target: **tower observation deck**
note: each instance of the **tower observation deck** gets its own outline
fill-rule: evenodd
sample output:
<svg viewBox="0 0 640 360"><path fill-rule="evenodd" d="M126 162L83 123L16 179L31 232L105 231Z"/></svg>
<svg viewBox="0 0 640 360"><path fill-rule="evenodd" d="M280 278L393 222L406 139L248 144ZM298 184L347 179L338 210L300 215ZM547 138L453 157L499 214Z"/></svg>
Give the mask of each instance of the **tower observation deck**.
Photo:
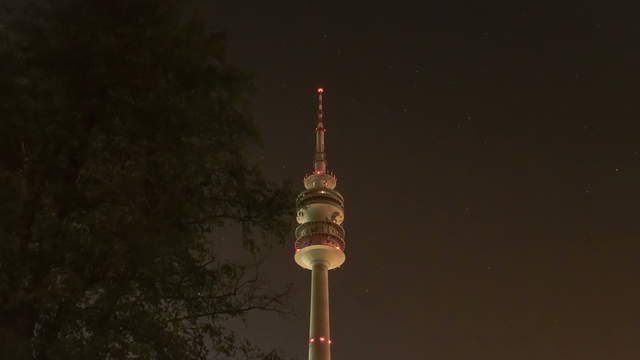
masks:
<svg viewBox="0 0 640 360"><path fill-rule="evenodd" d="M342 226L344 218L344 197L335 190L337 178L327 170L324 136L325 136L323 97L324 89L318 88L318 101L317 124L315 131L316 143L314 161L314 171L303 178L305 189L297 198L297 220L299 224L295 231L295 261L301 267L312 271L311 278L311 296L309 342L309 360L330 360L332 339L330 333L328 270L334 269L342 265L346 259L344 251L345 247L345 232Z"/></svg>

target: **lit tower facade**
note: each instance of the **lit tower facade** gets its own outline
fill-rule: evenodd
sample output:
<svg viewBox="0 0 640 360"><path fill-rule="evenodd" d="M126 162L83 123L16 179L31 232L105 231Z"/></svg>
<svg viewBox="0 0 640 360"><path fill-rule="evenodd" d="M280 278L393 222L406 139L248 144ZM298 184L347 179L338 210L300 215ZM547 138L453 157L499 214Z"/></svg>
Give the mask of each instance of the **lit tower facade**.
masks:
<svg viewBox="0 0 640 360"><path fill-rule="evenodd" d="M305 190L297 197L297 220L299 224L295 231L295 260L298 265L311 271L311 296L309 342L309 360L330 360L331 356L330 350L331 346L329 300L328 271L342 265L346 259L344 251L345 247L345 231L341 225L344 219L344 197L335 190L337 180L335 176L327 171L327 165L324 140L325 132L323 108L323 88L318 88L318 102L317 125L315 130L316 142L313 172L304 178Z"/></svg>

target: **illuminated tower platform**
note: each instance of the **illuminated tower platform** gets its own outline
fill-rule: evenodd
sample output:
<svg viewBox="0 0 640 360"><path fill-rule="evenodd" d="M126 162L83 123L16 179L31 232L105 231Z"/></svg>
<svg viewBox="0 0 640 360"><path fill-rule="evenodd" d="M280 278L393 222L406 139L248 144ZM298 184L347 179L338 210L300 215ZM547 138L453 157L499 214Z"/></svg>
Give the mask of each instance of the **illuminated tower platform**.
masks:
<svg viewBox="0 0 640 360"><path fill-rule="evenodd" d="M297 197L297 221L300 225L295 229L295 260L298 265L311 271L311 296L309 342L309 360L331 360L331 347L328 272L342 265L346 259L344 251L345 247L345 231L341 225L344 219L344 197L335 190L337 180L335 176L327 171L327 166L324 139L325 131L322 99L324 91L321 87L318 91L318 108L316 132L316 145L313 172L304 178L305 190Z"/></svg>

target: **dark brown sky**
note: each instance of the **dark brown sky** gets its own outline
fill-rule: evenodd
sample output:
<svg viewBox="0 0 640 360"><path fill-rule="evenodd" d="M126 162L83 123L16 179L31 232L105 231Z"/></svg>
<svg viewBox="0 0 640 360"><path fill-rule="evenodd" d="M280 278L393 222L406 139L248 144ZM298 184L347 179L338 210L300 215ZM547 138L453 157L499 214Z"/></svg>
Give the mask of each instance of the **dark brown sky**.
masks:
<svg viewBox="0 0 640 360"><path fill-rule="evenodd" d="M255 119L264 133L267 171L276 178L295 178L302 190L301 178L312 166L315 87L325 86L329 166L339 177L339 189L346 198L347 261L341 269L331 272L333 359L562 360L640 359L640 218L640 126L638 88L640 81L640 27L633 1L557 1L550 5L539 2L444 2L298 1L229 1L216 6L211 22L228 33L231 61L256 74ZM309 273L296 267L290 247L272 253L267 272L273 285L294 284L295 317L253 316L248 331L262 343L281 348L299 359L306 359Z"/></svg>

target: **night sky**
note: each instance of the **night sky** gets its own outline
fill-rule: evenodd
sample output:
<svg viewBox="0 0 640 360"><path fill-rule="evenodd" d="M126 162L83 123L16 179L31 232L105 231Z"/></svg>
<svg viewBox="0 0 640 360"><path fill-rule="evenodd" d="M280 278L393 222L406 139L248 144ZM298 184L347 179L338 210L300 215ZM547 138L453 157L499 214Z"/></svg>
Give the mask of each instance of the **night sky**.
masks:
<svg viewBox="0 0 640 360"><path fill-rule="evenodd" d="M324 86L329 168L338 175L338 190L346 197L347 262L330 273L333 359L561 360L640 359L640 218L640 129L638 85L640 81L640 27L633 1L558 1L550 5L543 2L428 2L299 1L230 1L218 4L211 14L212 25L228 33L230 61L255 75L257 90L253 105L255 120L263 134L266 172L274 179L293 179L301 191L303 175L312 169L316 87ZM294 316L285 317L269 314L253 315L245 332L267 347L279 347L298 359L306 359L308 334L309 272L298 268L293 259L293 233L286 246L270 253L264 276L275 287L293 283Z"/></svg>

